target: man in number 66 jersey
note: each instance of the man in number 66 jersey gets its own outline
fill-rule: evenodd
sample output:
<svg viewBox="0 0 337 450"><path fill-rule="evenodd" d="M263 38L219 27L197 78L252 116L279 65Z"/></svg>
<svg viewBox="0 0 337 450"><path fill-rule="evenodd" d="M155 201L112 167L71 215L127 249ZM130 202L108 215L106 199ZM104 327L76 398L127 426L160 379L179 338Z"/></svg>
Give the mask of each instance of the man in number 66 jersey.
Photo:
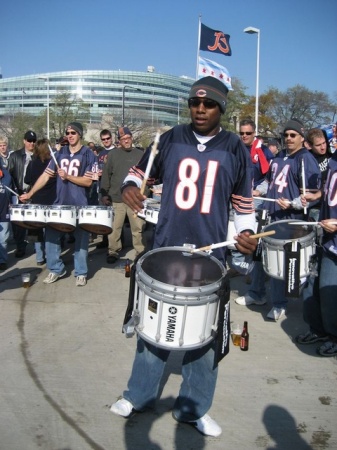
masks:
<svg viewBox="0 0 337 450"><path fill-rule="evenodd" d="M158 151L149 174L149 183L163 183L161 207L155 231L154 248L173 246L182 246L186 243L201 247L226 240L229 217L229 205L231 201L236 214L237 228L239 232L237 248L241 253L252 254L256 246L255 240L248 237L253 234L255 219L252 196L252 173L249 153L236 135L223 129L220 124L221 116L225 112L228 90L222 82L213 77L205 77L195 82L191 87L188 103L192 123L188 125L178 125L162 135L158 147ZM186 351L182 365L182 374L183 380L180 391L173 408L173 416L176 421L188 423L205 435L216 436L221 435L221 428L207 413L212 404L217 376L217 364L215 360L217 339L206 346ZM141 411L152 405L157 396L160 382L170 350L159 348L146 342L138 336L136 355L131 376L128 383L128 390L124 391L122 398L112 405L111 412L127 418L134 410ZM145 197L140 193L140 189L151 150L150 146L136 166L132 167L122 186L123 200L133 211L138 212L142 210ZM224 263L226 259L226 248L222 247L214 251L214 256Z"/></svg>
<svg viewBox="0 0 337 450"><path fill-rule="evenodd" d="M52 157L48 166L28 193L21 196L20 200L24 201L31 198L38 190L45 186L50 177L57 177L56 193L57 195L54 205L75 206L84 206L88 205L87 194L87 189L92 185L92 168L96 160L96 157L89 147L81 145L81 139L83 135L83 128L81 124L77 122L72 122L66 128L66 135L70 144L62 147L59 152L55 155L59 168L58 169ZM55 282L66 274L65 266L61 258L61 237L64 233L47 226L46 231L46 252L47 266L50 271L49 275L44 279L44 283L49 284ZM89 233L77 226L74 232L75 240L74 263L74 274L76 278L76 286L86 286L88 268L87 265L89 238Z"/></svg>

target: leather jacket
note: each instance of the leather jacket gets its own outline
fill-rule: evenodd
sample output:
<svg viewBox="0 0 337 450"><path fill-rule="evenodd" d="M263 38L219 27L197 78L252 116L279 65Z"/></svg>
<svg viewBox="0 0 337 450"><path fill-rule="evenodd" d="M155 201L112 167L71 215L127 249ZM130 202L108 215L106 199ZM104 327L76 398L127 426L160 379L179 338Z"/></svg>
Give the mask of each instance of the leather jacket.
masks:
<svg viewBox="0 0 337 450"><path fill-rule="evenodd" d="M24 171L26 156L25 148L12 152L9 157L7 170L12 177L16 190L19 195L23 194L25 192L23 188L24 184Z"/></svg>

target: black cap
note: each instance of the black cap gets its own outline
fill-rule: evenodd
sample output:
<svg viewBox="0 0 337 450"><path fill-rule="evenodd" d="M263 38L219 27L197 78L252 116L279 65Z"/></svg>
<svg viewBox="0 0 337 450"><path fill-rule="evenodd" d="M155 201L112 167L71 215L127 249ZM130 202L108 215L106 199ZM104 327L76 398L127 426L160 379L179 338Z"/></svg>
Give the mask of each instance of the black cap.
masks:
<svg viewBox="0 0 337 450"><path fill-rule="evenodd" d="M221 112L224 113L226 108L228 90L224 83L215 78L211 76L207 76L196 81L192 86L189 95L189 99L197 97L200 98L207 98L216 101L219 105Z"/></svg>
<svg viewBox="0 0 337 450"><path fill-rule="evenodd" d="M24 140L31 141L36 141L37 139L36 133L30 130L26 132L24 136Z"/></svg>
<svg viewBox="0 0 337 450"><path fill-rule="evenodd" d="M291 118L286 124L284 128L284 132L288 130L292 130L297 132L303 137L305 137L305 130L303 122L296 118Z"/></svg>

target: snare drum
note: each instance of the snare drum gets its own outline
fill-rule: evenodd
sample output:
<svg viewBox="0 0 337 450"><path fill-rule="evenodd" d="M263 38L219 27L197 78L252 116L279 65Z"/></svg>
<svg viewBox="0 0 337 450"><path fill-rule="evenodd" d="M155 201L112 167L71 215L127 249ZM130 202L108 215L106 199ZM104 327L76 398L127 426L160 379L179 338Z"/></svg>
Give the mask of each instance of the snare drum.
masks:
<svg viewBox="0 0 337 450"><path fill-rule="evenodd" d="M294 243L298 242L300 246L300 278L306 277L309 273L309 264L310 258L315 252L315 237L316 235L313 226L306 226L290 225L289 222L296 222L296 220L281 220L283 221L274 222L268 225L264 229L265 232L275 230L275 234L271 236L262 237L262 259L265 272L273 278L284 280L285 278L284 268L285 262L285 258L284 245L288 243Z"/></svg>
<svg viewBox="0 0 337 450"><path fill-rule="evenodd" d="M202 347L213 340L217 330L219 299L217 292L221 285L225 272L223 265L215 258L205 253L188 253L184 247L167 247L150 251L140 258L136 267L136 285L134 303L134 315L140 319L136 329L137 333L146 341L158 347L174 350L184 350Z"/></svg>
<svg viewBox="0 0 337 450"><path fill-rule="evenodd" d="M27 204L29 205L24 205L23 212L23 220L24 224L27 228L34 229L42 228L46 226L46 205Z"/></svg>
<svg viewBox="0 0 337 450"><path fill-rule="evenodd" d="M158 218L161 204L159 202L151 201L151 199L149 199L144 201L144 209L140 212L138 214L139 217L146 220L146 221L156 225L158 221Z"/></svg>
<svg viewBox="0 0 337 450"><path fill-rule="evenodd" d="M79 209L78 218L79 222L79 226L83 229L89 232L94 233L98 235L109 235L112 231L112 225L114 216L114 212L112 206L84 206Z"/></svg>
<svg viewBox="0 0 337 450"><path fill-rule="evenodd" d="M24 207L27 205L21 204L17 204L15 205L10 205L9 209L10 211L10 221L15 224L22 227L27 228L23 222Z"/></svg>
<svg viewBox="0 0 337 450"><path fill-rule="evenodd" d="M76 206L66 205L53 205L47 207L46 216L46 224L52 228L65 233L71 232L75 230L76 225L77 215L77 211Z"/></svg>

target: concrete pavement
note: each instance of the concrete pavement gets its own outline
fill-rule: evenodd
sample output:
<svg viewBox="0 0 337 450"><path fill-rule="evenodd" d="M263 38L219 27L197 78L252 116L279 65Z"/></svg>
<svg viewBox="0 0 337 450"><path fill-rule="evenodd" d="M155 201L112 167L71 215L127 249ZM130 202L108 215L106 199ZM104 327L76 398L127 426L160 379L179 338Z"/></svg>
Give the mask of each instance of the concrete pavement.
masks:
<svg viewBox="0 0 337 450"><path fill-rule="evenodd" d="M110 413L109 408L126 386L135 352L136 338L127 339L121 331L128 294L129 280L124 277L123 265L127 256L132 258L133 252L129 247L120 261L113 266L106 265L105 250L95 250L99 239L90 245L88 285L84 287L75 287L75 280L71 273L73 269L72 245L68 243L64 255L68 275L50 286L41 282L47 274L46 266L37 267L30 243L26 258L18 260L14 257L14 245L10 246L9 268L0 274L1 398L0 421L0 450L134 450L207 449L250 450L254 449L309 450L337 449L337 391L336 387L337 359L316 356L315 345L299 347L292 342L293 337L307 328L302 319L300 300L291 301L287 317L276 323L265 319L271 305L244 307L235 304L234 299L248 289L243 276L231 279L231 320L236 323L248 320L250 336L250 347L247 353L232 345L230 353L220 364L216 393L210 415L223 427L223 434L218 438L204 437L188 425L176 423L171 416L171 408L179 389L181 352L172 353L168 363L156 409L125 420ZM29 271L35 280L29 289L21 288L21 272Z"/></svg>

